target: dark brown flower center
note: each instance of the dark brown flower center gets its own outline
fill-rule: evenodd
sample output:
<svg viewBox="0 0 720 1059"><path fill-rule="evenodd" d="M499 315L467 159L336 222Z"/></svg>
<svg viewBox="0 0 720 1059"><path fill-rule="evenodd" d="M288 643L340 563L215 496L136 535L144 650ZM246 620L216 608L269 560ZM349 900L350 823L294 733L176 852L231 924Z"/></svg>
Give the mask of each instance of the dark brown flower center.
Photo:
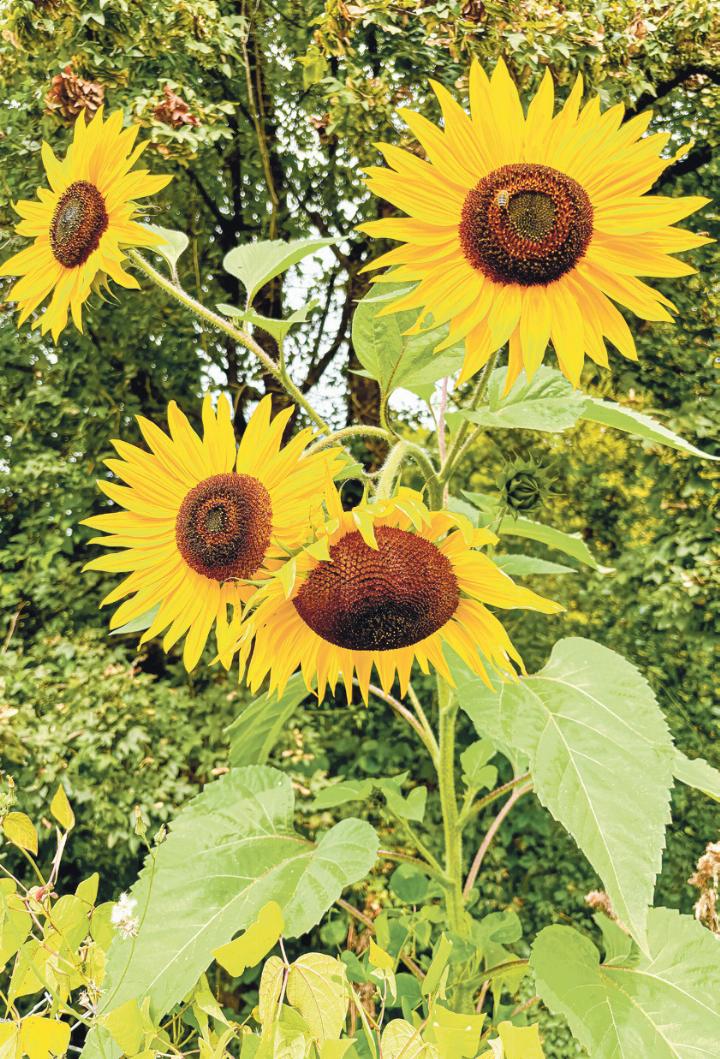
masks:
<svg viewBox="0 0 720 1059"><path fill-rule="evenodd" d="M550 167L536 164L518 163L499 168L485 177L467 194L459 227L460 242L465 256L472 266L496 282L526 285L549 284L571 270L587 250L593 230L593 209L586 191L572 178Z"/></svg>
<svg viewBox="0 0 720 1059"><path fill-rule="evenodd" d="M247 578L252 576L262 564L271 537L272 509L268 491L258 479L244 474L225 473L213 476L201 482L187 494L179 510L176 521L176 539L179 550L187 564L195 571L220 582L230 578Z"/></svg>
<svg viewBox="0 0 720 1059"><path fill-rule="evenodd" d="M85 181L79 181L70 185L59 199L50 224L50 240L52 251L56 259L66 268L74 268L84 263L93 251L97 249L101 237L108 225L108 216L103 196L93 184Z"/></svg>
<svg viewBox="0 0 720 1059"><path fill-rule="evenodd" d="M385 651L408 647L433 634L450 620L459 603L459 589L450 561L433 543L406 531L389 526L376 529L377 551L369 547L358 532L349 532L329 548L331 560L322 562L313 570L293 601L300 618L318 635L334 645L352 650Z"/></svg>

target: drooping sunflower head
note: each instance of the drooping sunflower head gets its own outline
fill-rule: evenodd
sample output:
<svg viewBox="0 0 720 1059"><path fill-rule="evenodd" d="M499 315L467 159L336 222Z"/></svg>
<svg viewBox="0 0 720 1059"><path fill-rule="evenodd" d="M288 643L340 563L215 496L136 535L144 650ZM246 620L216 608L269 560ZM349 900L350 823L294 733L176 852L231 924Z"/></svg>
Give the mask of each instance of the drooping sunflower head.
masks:
<svg viewBox="0 0 720 1059"><path fill-rule="evenodd" d="M673 225L709 201L701 197L671 198L646 194L674 157L660 157L670 135L643 136L653 115L642 114L623 123L624 107L617 104L602 114L597 97L581 108L582 80L579 76L559 114L554 115L554 87L549 71L525 115L515 86L501 59L490 80L476 61L470 72L470 116L440 83L431 82L443 112L443 131L418 113L401 112L425 152L426 160L394 146L378 144L390 168L370 168L368 187L408 215L365 223L360 230L403 243L366 267L393 266L385 278L414 285L410 291L382 310L383 315L405 309L420 309L415 331L429 322L449 325L449 336L436 347L438 352L464 340L466 352L461 379L471 377L504 343L509 342L508 390L523 368L532 377L551 341L563 373L577 386L586 355L607 367L606 338L627 358L636 359L635 344L615 301L644 320L671 321L672 303L638 277L675 277L696 271L670 255L710 241Z"/></svg>
<svg viewBox="0 0 720 1059"><path fill-rule="evenodd" d="M138 288L138 282L122 268L124 246L147 247L162 244L162 237L136 222L136 199L156 193L168 184L172 177L150 175L146 169L132 169L147 143L134 147L139 126L122 129L123 115L119 110L104 121L102 106L87 125L82 110L75 124L73 141L64 159L59 162L48 143L42 144L42 157L50 188L38 188L37 201L23 200L14 205L22 219L16 229L19 234L32 237L33 243L0 266L0 275L20 276L7 297L19 304L19 327L49 296L51 300L35 324L44 334L50 331L55 341L67 324L70 312L77 328L82 332L82 307L94 288L109 278L126 288Z"/></svg>
<svg viewBox="0 0 720 1059"><path fill-rule="evenodd" d="M300 668L309 689L316 685L320 697L342 677L349 698L355 678L366 701L374 666L383 688L389 692L397 675L404 694L415 660L426 674L430 665L451 681L442 646L447 645L456 650L472 669L487 680L486 666L511 676L521 661L503 626L485 605L504 608L521 607L552 613L563 608L516 584L477 548L496 539L488 530L477 530L464 518L446 511L430 513L417 493L401 487L396 498L343 511L337 495L329 494L329 519L315 544L296 558L296 575L293 581L275 575L259 591L247 615L238 642L241 671L247 666L248 683L255 691L270 673L270 690L282 690L292 673Z"/></svg>
<svg viewBox="0 0 720 1059"><path fill-rule="evenodd" d="M125 599L110 620L114 630L151 612L152 619L140 643L164 632L165 651L186 635L183 658L189 671L197 662L214 625L220 657L229 664L244 602L254 594L256 581L267 576L291 550L306 542L329 485L342 462L337 448L306 454L313 432L305 428L283 446L283 434L294 409L285 409L272 419L270 397L263 398L236 445L229 402L222 397L215 412L208 396L202 408L203 434L201 439L173 401L168 407L169 436L144 417L137 418L150 452L119 440L112 442L120 457L105 463L126 485L99 480L100 489L124 510L94 516L83 523L108 534L90 541L115 550L88 563L85 568L129 574L103 601L103 605Z"/></svg>

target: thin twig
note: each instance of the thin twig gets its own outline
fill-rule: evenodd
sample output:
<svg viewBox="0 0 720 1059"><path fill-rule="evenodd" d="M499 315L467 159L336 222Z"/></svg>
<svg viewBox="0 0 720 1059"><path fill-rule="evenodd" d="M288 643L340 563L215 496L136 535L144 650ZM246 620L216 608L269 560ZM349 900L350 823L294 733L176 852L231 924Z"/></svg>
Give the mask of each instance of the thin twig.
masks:
<svg viewBox="0 0 720 1059"><path fill-rule="evenodd" d="M463 895L466 900L473 887L485 857L495 836L503 822L518 800L532 789L532 784L521 787L517 787L511 792L510 796L498 813L481 843L467 877L463 891Z"/></svg>
<svg viewBox="0 0 720 1059"><path fill-rule="evenodd" d="M343 898L338 898L335 903L350 915L365 925L371 934L376 934L376 929L373 921L369 917ZM420 980L424 979L424 974L418 965L407 955L401 954L400 958L413 975Z"/></svg>

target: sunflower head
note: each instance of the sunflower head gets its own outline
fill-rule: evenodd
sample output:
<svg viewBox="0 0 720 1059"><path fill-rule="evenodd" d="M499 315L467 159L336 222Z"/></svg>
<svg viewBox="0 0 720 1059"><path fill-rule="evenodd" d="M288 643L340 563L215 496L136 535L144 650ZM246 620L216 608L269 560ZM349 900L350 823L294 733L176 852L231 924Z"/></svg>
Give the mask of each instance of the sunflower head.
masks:
<svg viewBox="0 0 720 1059"><path fill-rule="evenodd" d="M696 270L669 255L702 245L710 240L673 226L709 200L700 197L668 198L647 194L664 169L678 156L662 156L669 135L644 135L652 115L641 115L624 122L622 104L602 112L597 97L582 105L582 78L578 78L560 111L555 115L553 81L548 71L526 113L502 59L489 79L477 62L470 71L470 116L440 83L431 82L444 116L441 130L418 113L401 112L426 157L390 145L378 144L389 166L368 169L368 187L407 215L367 223L360 228L374 236L399 240L402 244L366 267L392 267L391 279L414 287L380 312L418 309L417 330L431 317L434 325L449 324L449 335L436 347L437 353L464 340L466 352L461 379L471 377L506 341L509 345L508 391L523 368L531 378L551 341L562 372L577 386L586 355L607 367L607 340L629 359L636 359L634 340L615 302L645 320L672 321L673 303L638 277L680 277Z"/></svg>
<svg viewBox="0 0 720 1059"><path fill-rule="evenodd" d="M184 660L188 670L195 666L214 625L220 657L229 665L244 602L252 597L258 580L269 577L293 549L305 544L332 478L343 463L338 449L327 449L311 455L305 452L314 432L304 429L283 446L282 437L294 408L285 409L272 419L270 397L262 399L237 445L229 402L222 397L215 412L208 396L202 408L203 434L199 436L173 401L168 408L169 436L147 419L137 418L149 451L119 440L112 442L121 458L106 461L108 468L125 483L124 487L103 479L97 484L122 510L94 516L83 523L108 534L91 541L115 550L88 563L86 569L127 573L127 577L102 601L104 605L124 599L109 623L115 629L148 613L152 615L141 643L164 631L166 651L185 635Z"/></svg>
<svg viewBox="0 0 720 1059"><path fill-rule="evenodd" d="M170 182L170 176L151 176L147 170L133 168L147 144L133 148L139 126L123 129L123 111L117 111L105 121L101 106L88 125L82 110L75 123L73 141L63 161L58 160L47 143L42 144L42 157L50 188L38 188L37 201L22 200L14 205L22 219L16 229L19 234L33 238L33 243L1 265L0 275L20 276L7 297L19 304L19 326L49 297L49 303L35 324L56 340L67 324L70 312L77 328L82 331L82 307L94 289L111 279L125 287L138 287L137 281L123 269L123 247L148 247L162 244L162 237L136 222L136 199L158 192Z"/></svg>
<svg viewBox="0 0 720 1059"><path fill-rule="evenodd" d="M364 504L344 512L336 492L328 494L328 521L318 530L315 543L296 557L294 579L285 578L281 570L257 591L236 642L242 672L247 667L248 682L255 691L269 673L271 690L281 690L295 670L301 668L308 688L315 686L320 697L342 677L349 698L355 679L366 701L374 668L385 691L389 691L397 675L404 694L415 660L427 674L430 665L451 681L443 649L449 645L481 676L487 680L486 665L511 677L521 660L502 625L486 606L531 608L550 613L563 608L516 584L478 549L496 539L488 530L474 528L465 517L446 511L430 513L418 493L402 487L395 498Z"/></svg>

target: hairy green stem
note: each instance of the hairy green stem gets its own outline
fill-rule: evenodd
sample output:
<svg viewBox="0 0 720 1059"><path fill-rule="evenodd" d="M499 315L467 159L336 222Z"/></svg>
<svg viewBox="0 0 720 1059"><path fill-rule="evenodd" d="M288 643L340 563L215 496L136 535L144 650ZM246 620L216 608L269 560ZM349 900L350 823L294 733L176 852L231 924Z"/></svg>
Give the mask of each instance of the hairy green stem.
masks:
<svg viewBox="0 0 720 1059"><path fill-rule="evenodd" d="M446 899L449 925L453 932L463 936L466 928L466 917L462 889L463 880L462 833L459 826L457 797L455 781L455 731L458 708L452 690L444 679L438 676L439 733L439 749L438 782L443 821L445 852L445 867L448 880L448 890Z"/></svg>
<svg viewBox="0 0 720 1059"><path fill-rule="evenodd" d="M227 335L250 351L261 363L265 371L277 379L295 403L302 408L317 427L324 433L331 434L331 428L315 410L281 366L273 360L251 335L236 328L224 318L208 308L155 268L137 251L129 249L127 254L141 270L158 286L195 315Z"/></svg>
<svg viewBox="0 0 720 1059"><path fill-rule="evenodd" d="M409 442L400 439L390 451L381 472L376 489L376 495L378 499L388 499L392 495L395 483L400 473L403 462L409 450Z"/></svg>
<svg viewBox="0 0 720 1059"><path fill-rule="evenodd" d="M438 746L431 729L427 730L420 720L402 703L392 695L375 685L370 684L367 689L376 697L391 707L416 733L428 752L436 768L438 759ZM357 687L362 686L356 678L353 682Z"/></svg>
<svg viewBox="0 0 720 1059"><path fill-rule="evenodd" d="M513 789L530 780L530 773L525 773L496 788L481 798L476 801L470 801L461 813L459 820L460 826L463 830L471 818L477 815L484 809L505 794L510 793Z"/></svg>
<svg viewBox="0 0 720 1059"><path fill-rule="evenodd" d="M443 484L449 481L456 466L469 447L481 432L481 428L476 429L468 439L471 428L469 421L463 421L454 437L446 459L439 475L440 480ZM490 358L481 372L469 405L470 410L476 409L485 397L491 374L495 367L500 351L496 351Z"/></svg>
<svg viewBox="0 0 720 1059"><path fill-rule="evenodd" d="M307 453L311 454L320 451L337 443L353 437L376 437L386 440L390 440L390 434L383 428L365 424L358 424L345 427L333 432L329 436L322 438L315 442L308 448Z"/></svg>

